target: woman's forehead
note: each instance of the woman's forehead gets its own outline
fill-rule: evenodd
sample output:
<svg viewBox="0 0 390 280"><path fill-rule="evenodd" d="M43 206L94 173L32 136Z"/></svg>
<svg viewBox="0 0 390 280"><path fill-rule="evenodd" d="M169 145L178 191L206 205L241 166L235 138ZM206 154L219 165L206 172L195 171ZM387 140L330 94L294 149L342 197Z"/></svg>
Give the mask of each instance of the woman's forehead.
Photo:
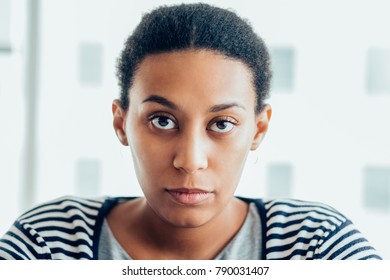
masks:
<svg viewBox="0 0 390 280"><path fill-rule="evenodd" d="M188 50L150 55L143 60L140 65L134 78L133 86L130 90L131 99L136 98L135 94L145 98L145 95L160 95L179 102L183 98L194 97L212 100L215 102L220 102L226 99L249 101L251 105L254 102L255 94L251 72L245 64L238 60L228 58L220 54L206 50Z"/></svg>

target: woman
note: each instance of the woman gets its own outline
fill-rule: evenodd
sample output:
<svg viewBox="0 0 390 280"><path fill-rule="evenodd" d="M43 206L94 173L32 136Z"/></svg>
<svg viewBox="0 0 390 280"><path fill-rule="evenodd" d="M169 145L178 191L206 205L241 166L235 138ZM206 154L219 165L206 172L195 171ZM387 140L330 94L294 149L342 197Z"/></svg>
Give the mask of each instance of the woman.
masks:
<svg viewBox="0 0 390 280"><path fill-rule="evenodd" d="M143 198L104 198L95 200L65 197L41 205L22 215L0 241L0 258L7 259L380 259L376 252L355 228L351 222L331 207L322 204L293 200L274 200L266 201L233 197L249 150L256 150L266 134L272 110L265 100L268 95L271 76L269 56L265 45L248 24L232 12L204 4L192 4L159 8L144 16L140 24L126 42L118 63L118 76L122 96L112 104L114 130L120 142L131 149L137 177L144 194Z"/></svg>

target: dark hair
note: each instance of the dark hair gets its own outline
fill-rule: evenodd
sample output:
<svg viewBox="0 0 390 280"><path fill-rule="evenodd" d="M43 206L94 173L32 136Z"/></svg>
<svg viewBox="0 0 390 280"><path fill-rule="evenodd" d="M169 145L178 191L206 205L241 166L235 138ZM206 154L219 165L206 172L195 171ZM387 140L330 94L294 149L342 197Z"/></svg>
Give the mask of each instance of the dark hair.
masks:
<svg viewBox="0 0 390 280"><path fill-rule="evenodd" d="M127 111L129 103L128 91L132 84L137 67L147 55L189 49L205 49L217 52L229 57L239 60L247 65L253 74L253 81L257 99L256 112L261 112L264 101L268 96L271 78L270 61L269 54L265 45L261 38L255 34L249 23L239 17L232 11L204 4L185 4L170 6L162 6L144 15L138 26L127 40L118 60L117 71L121 93L121 106Z"/></svg>

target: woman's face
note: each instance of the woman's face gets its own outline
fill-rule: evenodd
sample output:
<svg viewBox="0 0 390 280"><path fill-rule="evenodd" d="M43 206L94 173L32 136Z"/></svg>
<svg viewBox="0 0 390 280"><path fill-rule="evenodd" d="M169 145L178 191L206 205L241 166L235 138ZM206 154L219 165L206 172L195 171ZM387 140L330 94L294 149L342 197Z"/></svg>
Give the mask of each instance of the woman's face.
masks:
<svg viewBox="0 0 390 280"><path fill-rule="evenodd" d="M231 201L240 177L248 152L252 149L256 149L267 129L271 111L268 106L261 114L255 114L255 105L256 99L252 81L251 73L245 64L213 52L204 50L199 51L187 50L178 52L165 53L147 56L140 65L135 76L133 86L129 89L130 104L127 113L121 109L118 100L113 102L114 127L121 142L131 147L136 174L148 204L161 219L175 226L186 227L195 227L203 225L221 213Z"/></svg>

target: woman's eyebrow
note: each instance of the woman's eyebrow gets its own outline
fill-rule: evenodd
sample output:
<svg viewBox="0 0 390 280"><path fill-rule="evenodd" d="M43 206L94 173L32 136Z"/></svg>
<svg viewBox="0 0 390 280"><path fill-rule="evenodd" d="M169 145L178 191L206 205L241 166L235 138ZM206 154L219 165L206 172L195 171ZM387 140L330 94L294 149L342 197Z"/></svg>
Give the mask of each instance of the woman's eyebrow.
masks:
<svg viewBox="0 0 390 280"><path fill-rule="evenodd" d="M234 107L242 108L240 109L246 110L246 108L242 105L236 102L231 102L233 103L220 104L212 106L209 110L212 113L221 111Z"/></svg>
<svg viewBox="0 0 390 280"><path fill-rule="evenodd" d="M161 96L155 95L151 95L142 101L142 103L150 102L154 102L174 110L179 110L179 106L176 105L176 104L169 100ZM232 103L227 103L219 104L212 106L209 110L209 112L213 113L225 110L233 107L237 107L246 110L246 108L242 105L236 102L230 102Z"/></svg>
<svg viewBox="0 0 390 280"><path fill-rule="evenodd" d="M172 102L165 98L157 95L152 95L142 101L142 103L149 102L154 102L162 105L174 110L178 110L178 106Z"/></svg>

